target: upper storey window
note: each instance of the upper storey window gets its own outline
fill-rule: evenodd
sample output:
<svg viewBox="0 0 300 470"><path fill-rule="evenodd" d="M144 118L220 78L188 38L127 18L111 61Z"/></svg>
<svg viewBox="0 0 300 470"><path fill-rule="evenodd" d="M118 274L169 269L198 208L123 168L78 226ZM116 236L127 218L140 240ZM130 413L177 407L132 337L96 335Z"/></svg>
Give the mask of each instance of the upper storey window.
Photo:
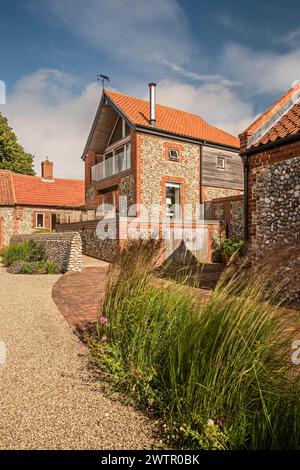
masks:
<svg viewBox="0 0 300 470"><path fill-rule="evenodd" d="M109 146L128 136L130 133L130 129L129 127L123 118L119 117L118 117L108 144Z"/></svg>
<svg viewBox="0 0 300 470"><path fill-rule="evenodd" d="M217 168L220 169L225 169L225 158L223 157L218 156L217 159Z"/></svg>
<svg viewBox="0 0 300 470"><path fill-rule="evenodd" d="M179 161L179 151L176 149L174 149L170 148L168 154L169 161L170 160L175 161Z"/></svg>

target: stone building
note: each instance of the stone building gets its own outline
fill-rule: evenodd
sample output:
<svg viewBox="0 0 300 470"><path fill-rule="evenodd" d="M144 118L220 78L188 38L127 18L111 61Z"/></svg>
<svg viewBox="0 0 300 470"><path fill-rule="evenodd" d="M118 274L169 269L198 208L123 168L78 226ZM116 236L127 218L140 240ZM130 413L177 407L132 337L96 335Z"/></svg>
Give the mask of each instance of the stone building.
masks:
<svg viewBox="0 0 300 470"><path fill-rule="evenodd" d="M299 244L300 222L300 84L297 84L285 94L253 123L240 135L241 155L244 163L245 181L245 207L246 237L248 241L248 251L253 260L257 260L268 251L278 246Z"/></svg>
<svg viewBox="0 0 300 470"><path fill-rule="evenodd" d="M155 84L150 84L150 101L140 99L109 90L104 90L82 157L85 162L85 173L86 209L91 212L97 210L97 219L104 215L117 221L116 236L100 240L96 233L97 220L74 224L72 226L60 225L59 230L78 230L81 234L84 253L110 261L122 246L124 241L132 237L129 230L138 232L138 236L148 236L154 234L166 240L163 235L165 221L170 225L169 238L164 244L166 258L180 246L182 239L196 257L206 262L210 260L214 240L219 239L220 223L203 223L199 228L200 213L200 204L218 197L239 195L243 188L243 173L242 164L239 154L239 142L237 138L207 123L199 116L157 104L155 100ZM139 214L159 221L155 228L142 221ZM178 239L178 231L183 230L183 220L185 229L188 221L191 234ZM198 233L201 240L193 252L191 242ZM120 207L120 197L127 200L127 208ZM103 203L111 205L103 214ZM130 218L130 229L126 225Z"/></svg>
<svg viewBox="0 0 300 470"><path fill-rule="evenodd" d="M41 177L22 175L6 170L0 170L0 248L8 244L12 235L27 234L31 233L38 229L46 229L53 230L58 223L70 222L80 220L82 212L84 208L84 181L77 180L59 179L53 177L53 163L47 160L42 163L42 172Z"/></svg>
<svg viewBox="0 0 300 470"><path fill-rule="evenodd" d="M103 202L118 205L119 196L127 196L129 206L133 204L142 204L147 208L157 205L157 216L166 216L173 220L184 218L184 204L192 204L193 215L199 203L221 197L239 195L243 188L243 174L242 165L239 155L239 142L237 138L207 123L199 116L164 106L155 103L155 84L150 84L150 102L105 89L82 157L85 162L86 205L88 209L95 209Z"/></svg>

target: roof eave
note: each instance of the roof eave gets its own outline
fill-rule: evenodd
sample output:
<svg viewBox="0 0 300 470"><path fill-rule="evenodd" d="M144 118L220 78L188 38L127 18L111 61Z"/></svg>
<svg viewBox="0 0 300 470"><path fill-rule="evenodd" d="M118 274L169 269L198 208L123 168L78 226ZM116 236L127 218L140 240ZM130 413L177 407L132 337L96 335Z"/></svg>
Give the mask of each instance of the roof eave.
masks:
<svg viewBox="0 0 300 470"><path fill-rule="evenodd" d="M198 139L166 131L161 130L157 128L136 124L129 120L127 116L123 112L115 103L105 92L104 89L100 104L95 117L93 123L85 148L81 158L82 158L84 161L92 138L93 133L96 127L104 102L106 102L111 105L114 110L123 118L130 128L136 131L145 132L150 134L157 135L170 138L174 137L178 140L185 141L190 143L201 144L209 146L239 152L241 147L226 144L218 143L204 139Z"/></svg>
<svg viewBox="0 0 300 470"><path fill-rule="evenodd" d="M106 102L111 105L114 110L123 118L130 128L134 129L136 127L135 126L122 111L114 102L105 92L104 88L100 103L97 110L87 141L82 155L80 159L85 160L86 155L94 132L98 122L99 117L101 113L103 105Z"/></svg>
<svg viewBox="0 0 300 470"><path fill-rule="evenodd" d="M238 152L241 150L238 146L233 146L226 144L218 143L204 139L199 139L186 136L158 129L158 128L151 127L139 125L136 125L135 128L136 131L144 132L155 135L164 137L168 137L170 138L174 137L178 140L185 141L190 143L201 144L211 147L215 147L223 149L226 149Z"/></svg>
<svg viewBox="0 0 300 470"><path fill-rule="evenodd" d="M299 140L300 140L300 131L295 134L291 134L287 136L268 143L259 145L255 147L252 147L240 153L241 157L243 155L250 156L254 154L262 152L279 146Z"/></svg>

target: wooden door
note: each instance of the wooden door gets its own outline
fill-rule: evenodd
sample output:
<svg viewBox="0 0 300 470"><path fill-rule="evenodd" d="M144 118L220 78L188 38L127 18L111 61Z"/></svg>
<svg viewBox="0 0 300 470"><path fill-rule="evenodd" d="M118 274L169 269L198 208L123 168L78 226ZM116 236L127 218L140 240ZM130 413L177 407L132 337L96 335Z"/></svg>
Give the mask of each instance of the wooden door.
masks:
<svg viewBox="0 0 300 470"><path fill-rule="evenodd" d="M55 230L56 228L56 214L51 214L51 230Z"/></svg>

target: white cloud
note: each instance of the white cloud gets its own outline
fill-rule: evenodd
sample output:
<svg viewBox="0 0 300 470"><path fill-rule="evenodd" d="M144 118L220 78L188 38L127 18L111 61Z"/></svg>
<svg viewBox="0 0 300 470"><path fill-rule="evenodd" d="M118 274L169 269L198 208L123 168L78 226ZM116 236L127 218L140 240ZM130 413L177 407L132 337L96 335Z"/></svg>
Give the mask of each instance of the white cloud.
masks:
<svg viewBox="0 0 300 470"><path fill-rule="evenodd" d="M184 63L190 56L192 50L186 18L183 10L176 0L62 0L53 0L42 3L51 13L73 33L82 37L94 47L108 53L112 52L114 56L124 60L131 60L147 61L162 58L180 63Z"/></svg>
<svg viewBox="0 0 300 470"><path fill-rule="evenodd" d="M90 84L78 95L71 90L75 80L70 76L55 69L40 69L33 74L22 79L18 82L12 95L7 97L7 104L0 107L0 111L6 116L25 149L35 155L35 163L37 174L40 174L40 163L47 155L54 163L54 171L56 176L71 178L84 178L84 172L83 163L80 159L101 94L101 88L95 84Z"/></svg>
<svg viewBox="0 0 300 470"><path fill-rule="evenodd" d="M22 79L17 83L13 94L8 97L7 104L0 107L0 111L7 116L18 137L21 144L29 151L35 155L36 174L40 174L40 162L47 156L54 164L55 175L59 177L74 178L84 178L84 165L80 158L84 147L101 94L101 88L96 84L91 84L84 88L80 95L73 92L74 78L56 69L40 69L33 74ZM226 85L217 83L194 85L181 83L178 81L165 79L157 84L158 102L198 114L212 124L236 135L245 128L254 117L252 106L238 97L235 91Z"/></svg>
<svg viewBox="0 0 300 470"><path fill-rule="evenodd" d="M237 93L227 86L223 84L212 83L196 86L189 84L183 84L179 82L171 80L163 80L158 84L157 91L157 98L160 103L163 104L197 114L210 123L222 129L235 135L244 130L255 117L252 104L249 103L240 98Z"/></svg>
<svg viewBox="0 0 300 470"><path fill-rule="evenodd" d="M274 37L273 40L275 42L292 48L296 48L299 47L300 35L300 27L299 29L293 30L288 32L288 33Z"/></svg>
<svg viewBox="0 0 300 470"><path fill-rule="evenodd" d="M300 78L300 47L296 48L287 52L280 53L270 52L258 52L242 46L238 44L228 44L224 49L221 60L221 66L233 80L237 80L242 81L247 89L256 92L269 94L282 93L291 87L293 82Z"/></svg>

